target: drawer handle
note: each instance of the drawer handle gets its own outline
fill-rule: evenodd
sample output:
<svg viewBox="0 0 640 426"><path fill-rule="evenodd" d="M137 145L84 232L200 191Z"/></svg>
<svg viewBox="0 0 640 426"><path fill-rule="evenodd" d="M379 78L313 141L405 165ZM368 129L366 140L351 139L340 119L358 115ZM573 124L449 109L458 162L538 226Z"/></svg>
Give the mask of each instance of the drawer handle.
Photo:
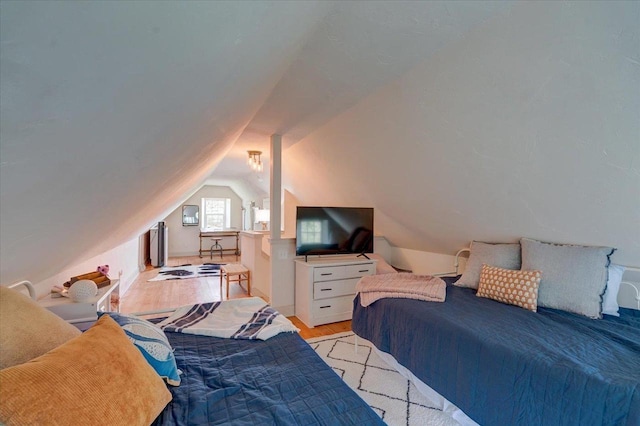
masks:
<svg viewBox="0 0 640 426"><path fill-rule="evenodd" d="M362 273L363 272L369 272L369 270L367 269L363 270L359 270L358 272Z"/></svg>
<svg viewBox="0 0 640 426"><path fill-rule="evenodd" d="M320 309L330 308L332 306L330 305L324 305L326 306L321 306Z"/></svg>
<svg viewBox="0 0 640 426"><path fill-rule="evenodd" d="M324 289L320 289L320 291L330 291L333 289L331 288L322 288Z"/></svg>
<svg viewBox="0 0 640 426"><path fill-rule="evenodd" d="M322 273L319 275L324 276L329 276L333 274L334 273Z"/></svg>

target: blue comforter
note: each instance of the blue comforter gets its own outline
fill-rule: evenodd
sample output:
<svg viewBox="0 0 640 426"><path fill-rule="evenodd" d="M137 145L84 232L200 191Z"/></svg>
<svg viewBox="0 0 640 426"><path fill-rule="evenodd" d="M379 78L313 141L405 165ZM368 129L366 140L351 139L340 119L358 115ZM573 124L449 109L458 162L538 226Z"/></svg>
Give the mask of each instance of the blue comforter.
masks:
<svg viewBox="0 0 640 426"><path fill-rule="evenodd" d="M174 348L178 367L183 371L182 384L178 387L169 387L173 395L173 399L154 423L158 425L214 425L218 424L247 425L369 425L384 424L371 408L332 371L297 333L282 333L266 341L226 339L167 332L167 337Z"/></svg>
<svg viewBox="0 0 640 426"><path fill-rule="evenodd" d="M419 378L461 409L480 425L640 425L640 311L622 309L620 318L605 315L604 320L594 320L562 311L540 308L537 313L475 296L475 290L448 285L445 303L400 299L383 299L366 308L361 307L358 296L354 301L353 331L375 344L379 349L392 355Z"/></svg>

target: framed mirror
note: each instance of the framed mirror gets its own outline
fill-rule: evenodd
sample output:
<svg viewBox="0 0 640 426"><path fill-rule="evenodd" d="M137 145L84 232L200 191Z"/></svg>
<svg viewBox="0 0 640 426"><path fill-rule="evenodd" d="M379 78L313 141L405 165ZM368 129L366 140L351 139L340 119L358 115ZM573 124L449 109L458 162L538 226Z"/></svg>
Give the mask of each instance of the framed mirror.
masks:
<svg viewBox="0 0 640 426"><path fill-rule="evenodd" d="M183 226L199 226L199 205L183 205L182 210L182 222Z"/></svg>

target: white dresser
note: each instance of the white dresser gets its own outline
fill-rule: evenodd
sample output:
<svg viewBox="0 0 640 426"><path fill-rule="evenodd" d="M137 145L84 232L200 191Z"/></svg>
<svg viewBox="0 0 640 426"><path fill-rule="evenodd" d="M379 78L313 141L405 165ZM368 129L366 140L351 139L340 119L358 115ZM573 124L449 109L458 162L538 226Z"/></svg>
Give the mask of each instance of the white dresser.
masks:
<svg viewBox="0 0 640 426"><path fill-rule="evenodd" d="M364 276L375 274L377 261L351 257L349 258L323 258L306 261L302 260L295 260L295 315L308 327L351 319L356 285L359 279Z"/></svg>

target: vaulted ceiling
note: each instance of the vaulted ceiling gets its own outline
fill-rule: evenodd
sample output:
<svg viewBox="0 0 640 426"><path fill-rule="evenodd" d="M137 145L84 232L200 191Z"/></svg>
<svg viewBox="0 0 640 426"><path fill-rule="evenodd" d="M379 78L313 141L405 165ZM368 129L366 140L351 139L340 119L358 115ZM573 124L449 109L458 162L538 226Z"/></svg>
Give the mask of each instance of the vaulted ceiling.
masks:
<svg viewBox="0 0 640 426"><path fill-rule="evenodd" d="M640 44L638 3L376 2L5 2L0 3L0 281L5 284L25 277L36 281L134 238L173 209L207 179L236 179L264 190L269 182L266 171L259 182L245 167L246 149L268 150L269 134L280 133L285 140L284 185L306 204L370 205L376 208L376 229L397 246L448 253L471 239L511 239L521 236L619 246L621 263L640 264Z"/></svg>

